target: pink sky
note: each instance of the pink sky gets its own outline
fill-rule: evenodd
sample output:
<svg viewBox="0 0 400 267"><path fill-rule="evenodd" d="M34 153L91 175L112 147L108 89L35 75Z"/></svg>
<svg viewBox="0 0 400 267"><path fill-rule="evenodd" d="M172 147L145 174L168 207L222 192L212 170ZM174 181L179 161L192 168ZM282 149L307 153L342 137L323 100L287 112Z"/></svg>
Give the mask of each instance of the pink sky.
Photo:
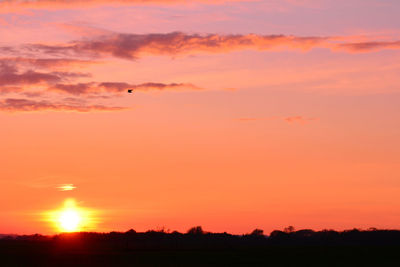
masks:
<svg viewBox="0 0 400 267"><path fill-rule="evenodd" d="M400 221L400 107L400 36L400 2L371 0L199 1L92 1L88 4L60 2L56 5L45 1L34 1L30 4L0 0L0 136L2 151L0 155L0 233L54 233L54 226L43 220L43 212L61 208L65 199L74 198L79 206L96 211L97 226L86 230L111 231L166 229L185 231L194 225L202 225L205 230L247 233L258 227L267 232L292 225L296 228L343 229L356 227L398 228ZM59 186L72 183L76 188L71 191L59 191Z"/></svg>

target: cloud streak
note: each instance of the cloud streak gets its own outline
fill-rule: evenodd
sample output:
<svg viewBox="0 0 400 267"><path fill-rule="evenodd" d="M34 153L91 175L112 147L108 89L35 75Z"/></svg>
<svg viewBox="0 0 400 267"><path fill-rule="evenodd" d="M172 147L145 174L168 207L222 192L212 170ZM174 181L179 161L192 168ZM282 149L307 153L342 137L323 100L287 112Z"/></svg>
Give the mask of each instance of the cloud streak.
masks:
<svg viewBox="0 0 400 267"><path fill-rule="evenodd" d="M400 49L400 41L375 41L355 42L356 37L303 37L288 35L264 35L248 34L244 35L196 34L189 34L178 32L155 34L126 34L105 32L102 36L53 45L43 44L28 44L12 47L0 47L0 75L0 95L11 94L14 96L1 100L0 111L29 111L52 110L77 111L82 112L102 110L112 111L123 109L119 107L73 102L63 99L56 101L48 101L45 94L50 93L55 94L59 97L66 94L75 95L94 102L118 96L130 89L134 91L174 91L199 90L203 89L190 83L176 83L148 82L137 84L121 81L114 82L90 80L91 74L69 71L74 68L97 63L99 58L105 58L109 57L135 60L150 55L170 56L193 55L204 53L225 53L244 50L269 51L294 50L307 51L314 48L325 48L333 51L352 52L364 52L377 51L383 49ZM307 119L300 117L289 117L284 119L289 123L305 123ZM248 118L241 121L251 121L255 119Z"/></svg>
<svg viewBox="0 0 400 267"><path fill-rule="evenodd" d="M18 71L14 66L4 64L0 66L0 86L13 85L33 84L44 83L57 82L63 80L60 76L54 73L43 73L30 70L20 73Z"/></svg>
<svg viewBox="0 0 400 267"><path fill-rule="evenodd" d="M340 43L339 48L353 52L365 52L376 51L386 49L400 49L400 41L371 41L369 42L358 42L341 44Z"/></svg>
<svg viewBox="0 0 400 267"><path fill-rule="evenodd" d="M150 82L136 85L122 82L105 82L99 83L92 82L88 83L66 84L57 84L48 89L51 90L76 95L80 95L94 93L120 93L125 92L129 89L136 91L150 91L154 90L161 91L171 91L194 90L200 90L202 89L191 84L181 83L171 83L167 84L163 83L158 83Z"/></svg>
<svg viewBox="0 0 400 267"><path fill-rule="evenodd" d="M197 2L209 4L216 4L228 2L241 2L258 1L256 0L190 0L192 1L184 0L0 0L0 6L7 8L19 7L34 8L41 8L72 7L78 7L75 5L79 5L79 7L85 6L89 6L103 4L127 4L125 5L134 4L139 4L143 5L150 4L180 4L193 2Z"/></svg>
<svg viewBox="0 0 400 267"><path fill-rule="evenodd" d="M117 111L127 109L122 107L113 107L101 105L72 104L63 103L46 101L45 100L39 101L26 99L16 98L9 98L0 100L0 111L13 112L22 112L45 111L70 111L81 112L104 111Z"/></svg>
<svg viewBox="0 0 400 267"><path fill-rule="evenodd" d="M68 72L38 72L34 70L29 69L24 71L20 71L15 65L0 63L0 91L3 86L26 85L42 84L43 83L48 84L55 83L72 79L83 77L90 77L91 75L86 73Z"/></svg>
<svg viewBox="0 0 400 267"><path fill-rule="evenodd" d="M173 56L199 53L203 52L208 53L223 53L240 50L248 49L264 51L284 48L293 49L308 50L315 47L322 47L326 46L327 38L323 37L303 37L280 35L258 35L254 34L242 35L229 35L209 34L205 35L193 34L187 34L179 32L161 34L113 34L90 40L73 41L69 44L55 45L48 45L38 44L30 45L29 49L48 54L57 55L74 54L78 55L83 54L87 56L110 56L128 59L135 59L147 55L169 55Z"/></svg>
<svg viewBox="0 0 400 267"><path fill-rule="evenodd" d="M251 34L243 35L239 34L235 35L205 34L188 34L180 32L171 32L172 33L136 34L124 34L116 33L108 34L92 39L80 40L58 45L32 44L24 46L30 50L28 51L56 56L75 56L98 57L100 56L122 58L132 60L151 55L164 55L169 56L192 55L203 53L225 53L244 50L269 51L293 50L308 51L315 48L322 48L329 49L333 51L352 52L366 52L387 49L400 49L400 41L381 41L351 42L356 37L335 37L313 36L305 37L289 35L263 35Z"/></svg>
<svg viewBox="0 0 400 267"><path fill-rule="evenodd" d="M316 118L309 118L302 116L297 115L299 116L279 117L274 116L268 117L241 117L237 119L236 120L243 123L246 123L258 121L277 120L283 121L292 124L296 123L299 124L303 124L310 123L308 122L319 120Z"/></svg>
<svg viewBox="0 0 400 267"><path fill-rule="evenodd" d="M295 123L304 124L309 122L314 121L317 119L315 118L308 118L301 116L289 116L291 117L287 117L283 119L285 121L289 123Z"/></svg>
<svg viewBox="0 0 400 267"><path fill-rule="evenodd" d="M54 59L14 58L4 58L0 60L0 95L12 94L12 96L4 99L0 99L0 111L14 112L21 111L75 111L79 112L102 111L116 111L126 109L122 107L99 104L89 104L88 102L97 102L103 100L107 100L125 93L129 89L135 91L171 91L194 90L202 89L189 83L162 83L150 82L138 84L134 84L123 82L97 82L93 81L80 83L76 80L82 78L91 78L90 74L75 72L63 71L38 71L30 69L36 66L47 68L51 68L55 66L75 64L76 60L60 59L61 60ZM65 98L65 94L79 96L79 98L73 98L69 97ZM82 62L78 60L78 65Z"/></svg>
<svg viewBox="0 0 400 267"><path fill-rule="evenodd" d="M78 9L95 7L102 6L134 6L160 6L182 5L196 3L212 5L218 5L233 2L255 2L261 0L0 0L0 13L23 12L27 9L43 9L47 10L68 9ZM1 26L2 21L0 21Z"/></svg>
<svg viewBox="0 0 400 267"><path fill-rule="evenodd" d="M3 58L0 58L0 65L21 65L30 66L35 68L50 69L67 68L76 67L80 67L92 64L97 64L98 62L91 60L70 59L68 58L38 58L16 57L7 57Z"/></svg>

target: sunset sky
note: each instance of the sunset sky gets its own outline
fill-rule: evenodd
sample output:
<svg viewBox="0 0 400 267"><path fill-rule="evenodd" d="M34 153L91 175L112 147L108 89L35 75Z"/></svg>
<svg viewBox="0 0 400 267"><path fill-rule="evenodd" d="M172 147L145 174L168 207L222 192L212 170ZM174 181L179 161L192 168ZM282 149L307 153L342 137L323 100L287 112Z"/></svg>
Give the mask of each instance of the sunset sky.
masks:
<svg viewBox="0 0 400 267"><path fill-rule="evenodd" d="M79 230L98 231L143 231L162 228L183 231L199 224L207 231L242 234L260 228L268 232L291 225L298 229L400 228L400 0L159 0L72 0L0 0L0 233L33 234L53 234L59 230L45 215L62 208L69 199L89 214L91 223Z"/></svg>

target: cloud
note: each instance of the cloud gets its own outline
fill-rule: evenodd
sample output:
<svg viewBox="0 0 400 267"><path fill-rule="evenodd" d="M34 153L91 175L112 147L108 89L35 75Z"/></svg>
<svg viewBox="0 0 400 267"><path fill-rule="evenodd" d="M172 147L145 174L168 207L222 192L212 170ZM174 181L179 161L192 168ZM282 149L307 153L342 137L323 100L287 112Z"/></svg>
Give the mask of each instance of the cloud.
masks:
<svg viewBox="0 0 400 267"><path fill-rule="evenodd" d="M0 86L0 96L1 94L5 94L21 92L24 90L20 87L14 86L8 86L4 87Z"/></svg>
<svg viewBox="0 0 400 267"><path fill-rule="evenodd" d="M222 53L245 49L264 50L271 50L281 47L285 47L295 49L309 49L324 41L326 38L316 37L300 37L280 35L257 35L253 34L243 35L226 35L210 34L206 35L190 34L186 34L179 32L173 32L164 34L147 34L143 35L129 34L116 34L94 40L77 42L74 46L75 51L84 51L124 58L133 59L137 57L149 54L154 55L172 55L189 54L201 52L216 53Z"/></svg>
<svg viewBox="0 0 400 267"><path fill-rule="evenodd" d="M54 73L44 73L38 72L31 70L26 71L22 73L18 73L18 71L16 67L10 65L2 64L0 67L0 87L2 86L11 85L32 84L55 82L61 81L62 79L60 76Z"/></svg>
<svg viewBox="0 0 400 267"><path fill-rule="evenodd" d="M90 81L91 74L71 71L75 68L94 63L98 61L81 59L69 58L68 52L59 57L53 55L57 53L46 53L51 57L42 58L41 55L48 51L37 51L37 45L22 45L22 50L26 49L33 57L16 56L0 57L0 95L9 95L4 99L0 99L0 111L7 112L17 112L26 111L30 112L39 111L75 111L79 112L102 111L116 111L125 109L127 108L116 106L110 106L109 100L114 97L120 96L129 89L136 91L167 91L200 90L201 88L189 83L170 83L148 82L139 84L135 84L124 82L102 82ZM7 48L0 49L3 54L20 54L24 55L24 51L19 51L20 47ZM79 96L79 98L65 98L65 94ZM55 49L58 51L65 51L65 45ZM80 78L85 78L84 82L80 82ZM40 57L34 57L35 54Z"/></svg>
<svg viewBox="0 0 400 267"><path fill-rule="evenodd" d="M400 41L382 41L352 42L351 39L357 37L327 37L315 36L305 37L289 35L263 35L251 34L243 35L239 34L235 35L205 34L188 34L180 32L171 32L172 33L136 34L129 34L113 33L90 39L80 40L58 45L36 44L25 45L25 48L38 53L42 53L55 56L84 56L89 57L108 56L133 60L149 55L165 55L170 56L189 55L201 53L224 53L249 49L249 50L266 51L297 50L307 51L314 48L325 48L334 51L339 51L362 52L383 49L400 49Z"/></svg>
<svg viewBox="0 0 400 267"><path fill-rule="evenodd" d="M250 122L255 121L264 120L264 118L248 117L243 117L236 119L241 122Z"/></svg>
<svg viewBox="0 0 400 267"><path fill-rule="evenodd" d="M89 40L74 41L67 44L55 45L36 44L26 45L25 48L38 53L42 53L61 56L69 55L99 56L110 56L128 59L135 59L147 55L168 55L173 56L198 53L202 52L211 53L223 53L240 50L249 49L262 51L287 48L292 49L308 50L315 47L325 47L328 39L324 37L302 37L283 35L258 35L254 34L240 35L229 35L209 34L205 35L195 34L187 34L180 32L171 32L173 33L149 34L113 34Z"/></svg>
<svg viewBox="0 0 400 267"><path fill-rule="evenodd" d="M15 64L29 64L33 66L43 68L77 66L96 63L99 57L113 57L133 60L148 56L158 55L171 56L194 55L204 53L226 53L245 50L266 51L273 51L292 50L307 51L317 48L329 49L334 52L342 51L353 52L368 52L386 49L400 49L400 41L380 41L370 37L362 36L365 41L356 43L360 36L300 36L277 34L266 35L250 34L231 34L227 35L219 34L189 34L181 32L138 34L115 33L95 28L73 25L75 31L82 29L85 33L85 39L50 45L41 43L20 45L13 47L5 46L0 48L0 53L9 55L9 58L0 58L0 62L11 62Z"/></svg>
<svg viewBox="0 0 400 267"><path fill-rule="evenodd" d="M200 90L200 88L191 84L183 83L171 83L167 84L163 83L157 83L151 82L139 84L136 85L122 82L103 82L99 83L93 82L88 83L66 84L56 84L48 90L58 91L70 94L77 95L87 94L94 93L117 93L126 92L129 88L135 91L166 90L170 91L193 90Z"/></svg>
<svg viewBox="0 0 400 267"><path fill-rule="evenodd" d="M160 91L171 90L179 91L184 90L200 90L200 88L188 83L160 83L150 82L139 84L132 84L124 82L88 82L76 83L77 79L91 77L90 74L77 72L63 71L56 71L44 72L29 69L32 64L48 67L62 64L67 64L76 62L63 59L59 61L55 60L41 60L21 58L0 59L0 95L13 94L5 99L0 99L0 111L16 112L19 111L75 111L79 112L100 111L117 111L127 108L105 104L94 104L88 102L94 102L105 101L120 95L129 89L137 91L145 91L156 90ZM65 94L75 95L79 95L79 98L65 98Z"/></svg>
<svg viewBox="0 0 400 267"><path fill-rule="evenodd" d="M184 0L0 0L0 7L5 8L11 10L19 7L32 8L64 8L68 7L75 8L83 8L81 7L103 4L111 5L112 4L126 4L124 5L135 4L147 5L150 4L186 4L192 2L197 2L209 4L218 4L228 2L241 2L258 1L256 0L190 0L192 1Z"/></svg>
<svg viewBox="0 0 400 267"><path fill-rule="evenodd" d="M24 92L21 94L29 98L33 98L40 97L44 95L44 92L39 92L35 91L37 92Z"/></svg>
<svg viewBox="0 0 400 267"><path fill-rule="evenodd" d="M77 187L72 184L62 184L56 187L59 191L72 191L77 188Z"/></svg>
<svg viewBox="0 0 400 267"><path fill-rule="evenodd" d="M25 111L23 112L42 111L74 111L78 112L101 111L115 111L127 109L123 107L113 107L101 105L72 104L46 101L44 100L38 101L26 99L7 98L7 99L0 100L0 111L14 112L18 112Z"/></svg>
<svg viewBox="0 0 400 267"><path fill-rule="evenodd" d="M277 120L284 121L288 123L295 123L304 124L313 121L318 120L315 118L308 118L301 116L297 116L281 117L272 116L268 117L241 117L235 120L246 123L247 122L263 121L270 120Z"/></svg>
<svg viewBox="0 0 400 267"><path fill-rule="evenodd" d="M301 124L308 123L308 122L316 120L316 118L306 118L302 116L292 116L288 117L285 117L283 120L289 123L299 123Z"/></svg>
<svg viewBox="0 0 400 267"><path fill-rule="evenodd" d="M202 89L192 84L186 83L167 83L169 84L161 83L149 82L135 85L131 84L123 83L118 83L104 82L99 84L99 86L105 89L106 91L111 92L119 92L124 91L128 89L131 89L135 91L141 91L158 90L162 91L163 90L175 91L188 90L186 89L193 90L200 90Z"/></svg>
<svg viewBox="0 0 400 267"><path fill-rule="evenodd" d="M353 52L367 52L380 50L385 49L400 49L400 41L371 41L369 42L361 42L349 43L341 44L340 43L339 48L347 50Z"/></svg>
<svg viewBox="0 0 400 267"><path fill-rule="evenodd" d="M29 69L24 71L19 71L17 67L11 64L1 63L0 66L0 91L4 92L11 89L2 87L8 86L23 85L46 84L50 84L59 82L71 79L83 77L90 77L91 75L86 73L66 72L46 72L48 73L34 71Z"/></svg>
<svg viewBox="0 0 400 267"><path fill-rule="evenodd" d="M6 57L4 58L0 58L0 64L15 65L25 65L30 66L36 68L51 69L55 68L74 67L79 67L91 64L97 64L97 62L92 60L68 59L70 58L36 58L14 57Z"/></svg>
<svg viewBox="0 0 400 267"><path fill-rule="evenodd" d="M57 84L50 88L49 89L49 90L58 91L75 95L85 94L91 92L93 92L92 87L93 83L79 83L75 84Z"/></svg>

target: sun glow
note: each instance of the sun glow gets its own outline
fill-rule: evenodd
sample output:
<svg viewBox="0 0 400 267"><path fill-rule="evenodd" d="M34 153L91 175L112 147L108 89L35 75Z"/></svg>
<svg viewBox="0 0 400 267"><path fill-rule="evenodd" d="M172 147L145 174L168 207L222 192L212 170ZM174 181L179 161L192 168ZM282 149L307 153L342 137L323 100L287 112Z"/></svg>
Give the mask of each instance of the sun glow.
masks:
<svg viewBox="0 0 400 267"><path fill-rule="evenodd" d="M79 225L81 221L81 218L77 211L71 210L67 210L62 212L59 219L60 227L67 232L73 232L78 230L79 229Z"/></svg>
<svg viewBox="0 0 400 267"><path fill-rule="evenodd" d="M63 206L60 210L51 211L46 214L47 220L51 222L58 232L75 232L93 230L95 229L95 225L94 212L90 210L83 208L79 207L74 199L66 199Z"/></svg>

